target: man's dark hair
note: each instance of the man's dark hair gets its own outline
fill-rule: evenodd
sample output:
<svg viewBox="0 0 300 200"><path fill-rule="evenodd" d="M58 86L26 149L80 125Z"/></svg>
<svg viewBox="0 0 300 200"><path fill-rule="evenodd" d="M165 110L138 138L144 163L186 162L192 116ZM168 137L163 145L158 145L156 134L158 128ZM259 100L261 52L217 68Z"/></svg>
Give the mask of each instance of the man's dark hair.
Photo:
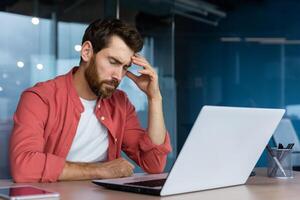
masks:
<svg viewBox="0 0 300 200"><path fill-rule="evenodd" d="M143 45L143 40L140 34L135 27L132 26L120 20L116 19L97 19L90 24L85 31L82 41L82 45L85 41L89 41L92 43L93 49L94 54L95 54L107 46L111 37L115 35L115 36L119 36L126 44L129 48L135 52L139 52L142 49Z"/></svg>

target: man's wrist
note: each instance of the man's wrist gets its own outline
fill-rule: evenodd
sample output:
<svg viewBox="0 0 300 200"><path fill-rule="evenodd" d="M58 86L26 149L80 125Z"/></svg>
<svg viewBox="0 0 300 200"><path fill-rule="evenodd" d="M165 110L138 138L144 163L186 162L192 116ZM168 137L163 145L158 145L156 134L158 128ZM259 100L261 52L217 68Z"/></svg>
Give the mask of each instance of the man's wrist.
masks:
<svg viewBox="0 0 300 200"><path fill-rule="evenodd" d="M148 96L148 100L149 102L153 102L162 101L162 97L161 94L156 94L158 95L152 96L153 97Z"/></svg>

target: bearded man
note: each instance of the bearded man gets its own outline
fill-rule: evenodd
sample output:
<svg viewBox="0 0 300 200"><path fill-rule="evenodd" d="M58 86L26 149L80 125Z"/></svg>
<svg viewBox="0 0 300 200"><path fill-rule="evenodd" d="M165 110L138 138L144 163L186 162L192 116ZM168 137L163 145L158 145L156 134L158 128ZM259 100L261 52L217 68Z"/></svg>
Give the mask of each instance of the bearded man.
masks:
<svg viewBox="0 0 300 200"><path fill-rule="evenodd" d="M98 19L90 24L83 35L80 65L72 69L69 73L44 82L39 83L23 92L14 116L14 123L10 143L10 162L12 177L15 182L48 182L126 177L133 174L134 165L121 157L121 150L125 152L129 157L147 173L161 173L165 167L167 155L171 150L169 135L165 127L162 108L162 98L159 87L157 74L145 58L137 54L143 48L143 42L141 36L135 28L117 19ZM124 92L116 88L125 76L129 78L146 94L148 101L148 126L146 130L141 128L135 109ZM133 64L141 67L139 77L127 70Z"/></svg>

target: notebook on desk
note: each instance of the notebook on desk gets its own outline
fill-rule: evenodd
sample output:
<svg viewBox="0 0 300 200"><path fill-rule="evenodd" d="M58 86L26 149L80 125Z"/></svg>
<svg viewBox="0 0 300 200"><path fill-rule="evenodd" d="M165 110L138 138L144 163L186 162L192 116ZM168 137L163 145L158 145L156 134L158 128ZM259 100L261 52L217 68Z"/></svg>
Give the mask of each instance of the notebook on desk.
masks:
<svg viewBox="0 0 300 200"><path fill-rule="evenodd" d="M285 111L284 109L273 109L251 108L232 107L204 106L198 116L170 172L170 173L146 175L137 174L131 177L114 179L93 180L93 183L111 189L162 196L191 192L219 188L244 184L250 174L281 119Z"/></svg>

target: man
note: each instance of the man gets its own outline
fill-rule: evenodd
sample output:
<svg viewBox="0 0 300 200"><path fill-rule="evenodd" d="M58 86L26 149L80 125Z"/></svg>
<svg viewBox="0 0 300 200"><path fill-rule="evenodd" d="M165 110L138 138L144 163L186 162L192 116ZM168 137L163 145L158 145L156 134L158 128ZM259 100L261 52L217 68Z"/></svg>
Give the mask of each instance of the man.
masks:
<svg viewBox="0 0 300 200"><path fill-rule="evenodd" d="M157 74L148 62L141 56L136 53L141 50L143 43L140 35L135 28L118 20L96 20L86 29L82 42L80 67L75 67L68 73L45 82L39 83L23 92L14 117L14 124L10 144L10 155L12 176L15 182L52 182L59 181L126 177L132 175L134 166L129 162L121 157L121 149L125 153L148 173L159 173L163 171L166 161L167 154L171 151L170 140L164 124L162 108L162 98L159 87ZM125 93L116 89L124 76L129 77L148 97L148 130L141 129L134 107L129 101ZM127 70L132 63L141 67L140 76L136 76Z"/></svg>

